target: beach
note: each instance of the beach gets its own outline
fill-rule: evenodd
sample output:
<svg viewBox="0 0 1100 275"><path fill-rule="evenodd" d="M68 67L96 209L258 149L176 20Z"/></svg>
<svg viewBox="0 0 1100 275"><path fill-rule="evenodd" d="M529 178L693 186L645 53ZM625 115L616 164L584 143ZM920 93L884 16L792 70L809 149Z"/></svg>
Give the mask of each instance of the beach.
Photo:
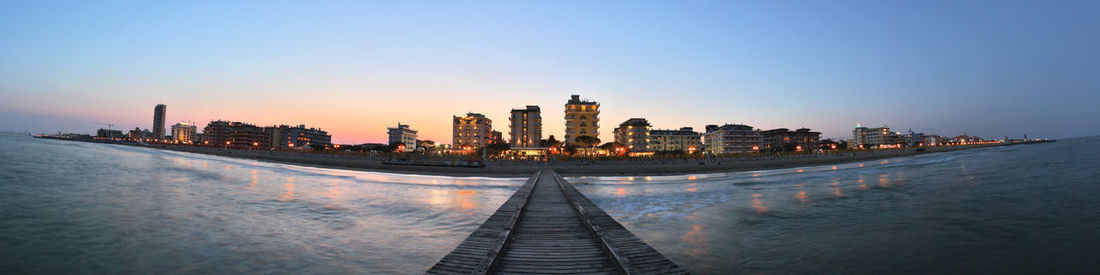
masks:
<svg viewBox="0 0 1100 275"><path fill-rule="evenodd" d="M256 150L245 150L163 144L149 144L131 143L126 145L185 152L327 168L350 169L363 171L405 173L432 175L492 177L526 177L541 168L551 168L566 176L617 176L621 175L644 176L747 171L845 163L980 148L1025 144L1029 143L1014 143L927 147L922 152L915 149L847 151L838 153L748 157L697 159L647 159L580 161L488 161L484 168L384 164L380 157L369 157L358 154L341 154Z"/></svg>

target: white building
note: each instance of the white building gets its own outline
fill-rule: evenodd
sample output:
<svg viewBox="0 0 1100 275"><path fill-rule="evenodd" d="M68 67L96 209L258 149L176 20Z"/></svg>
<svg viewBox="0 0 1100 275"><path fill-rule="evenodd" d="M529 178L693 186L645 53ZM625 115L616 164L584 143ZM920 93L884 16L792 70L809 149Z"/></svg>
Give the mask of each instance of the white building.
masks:
<svg viewBox="0 0 1100 275"><path fill-rule="evenodd" d="M193 143L196 137L197 127L188 123L180 122L171 126L171 131L173 139L176 143Z"/></svg>
<svg viewBox="0 0 1100 275"><path fill-rule="evenodd" d="M690 152L703 150L703 144L701 140L702 133L693 131L693 127L683 127L678 130L650 130L650 144L649 149L653 151L677 151Z"/></svg>
<svg viewBox="0 0 1100 275"><path fill-rule="evenodd" d="M398 127L393 127L387 128L389 137L389 144L400 143L405 146L405 151L412 151L416 150L417 146L417 131L409 128L409 125L405 125L398 123Z"/></svg>

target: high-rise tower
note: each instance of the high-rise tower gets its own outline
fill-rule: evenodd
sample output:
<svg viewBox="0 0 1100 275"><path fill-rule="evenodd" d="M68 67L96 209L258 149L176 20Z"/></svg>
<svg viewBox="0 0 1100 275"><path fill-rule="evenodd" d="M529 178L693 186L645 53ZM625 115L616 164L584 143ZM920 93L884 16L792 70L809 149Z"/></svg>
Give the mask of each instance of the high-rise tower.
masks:
<svg viewBox="0 0 1100 275"><path fill-rule="evenodd" d="M592 101L580 99L579 95L572 95L565 105L565 114L566 126L565 143L570 144L576 142L576 138L580 136L586 136L599 137L599 103Z"/></svg>
<svg viewBox="0 0 1100 275"><path fill-rule="evenodd" d="M153 134L153 138L157 140L163 140L165 136L165 125L166 105L162 104L157 104L154 110Z"/></svg>

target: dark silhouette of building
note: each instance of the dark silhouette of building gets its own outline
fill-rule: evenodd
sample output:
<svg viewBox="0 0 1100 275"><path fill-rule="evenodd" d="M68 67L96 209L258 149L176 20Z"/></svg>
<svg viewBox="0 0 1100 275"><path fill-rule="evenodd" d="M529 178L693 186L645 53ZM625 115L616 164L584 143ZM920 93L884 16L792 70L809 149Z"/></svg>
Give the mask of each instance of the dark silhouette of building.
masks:
<svg viewBox="0 0 1100 275"><path fill-rule="evenodd" d="M820 145L820 132L814 132L807 128L803 128L791 131L785 128L779 128L762 132L763 138L762 147L770 151L798 151L799 149L806 150L818 149Z"/></svg>
<svg viewBox="0 0 1100 275"><path fill-rule="evenodd" d="M207 145L252 148L271 148L270 141L270 136L265 133L264 128L258 127L254 125L240 122L232 122L219 120L210 122L204 129L203 134L203 143Z"/></svg>
<svg viewBox="0 0 1100 275"><path fill-rule="evenodd" d="M283 125L267 127L263 128L269 135L272 141L272 148L289 149L319 145L328 148L332 146L331 137L327 132L320 129L312 128L306 128L304 124L294 127Z"/></svg>
<svg viewBox="0 0 1100 275"><path fill-rule="evenodd" d="M163 140L165 135L165 123L166 109L166 105L162 104L157 104L154 109L153 138L159 140Z"/></svg>

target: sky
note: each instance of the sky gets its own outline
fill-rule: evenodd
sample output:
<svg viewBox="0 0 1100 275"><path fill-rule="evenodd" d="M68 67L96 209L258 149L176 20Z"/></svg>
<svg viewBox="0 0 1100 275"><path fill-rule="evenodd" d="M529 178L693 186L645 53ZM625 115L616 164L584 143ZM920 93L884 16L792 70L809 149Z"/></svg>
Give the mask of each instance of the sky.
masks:
<svg viewBox="0 0 1100 275"><path fill-rule="evenodd" d="M91 132L109 122L116 129L151 128L154 104L167 104L167 124L186 120L202 125L217 118L260 125L303 124L328 131L338 143L385 142L386 128L401 123L420 131L420 138L450 144L452 116L475 112L487 115L507 138L508 111L528 105L541 106L545 135L564 135L564 104L572 93L601 103L601 140L611 141L613 128L632 116L646 118L656 128L703 127L708 124L741 123L764 129L809 127L828 137L849 138L856 124L943 135L967 134L995 138L1023 136L1058 138L1100 135L1100 1L355 1L0 1L0 130L42 133Z"/></svg>

